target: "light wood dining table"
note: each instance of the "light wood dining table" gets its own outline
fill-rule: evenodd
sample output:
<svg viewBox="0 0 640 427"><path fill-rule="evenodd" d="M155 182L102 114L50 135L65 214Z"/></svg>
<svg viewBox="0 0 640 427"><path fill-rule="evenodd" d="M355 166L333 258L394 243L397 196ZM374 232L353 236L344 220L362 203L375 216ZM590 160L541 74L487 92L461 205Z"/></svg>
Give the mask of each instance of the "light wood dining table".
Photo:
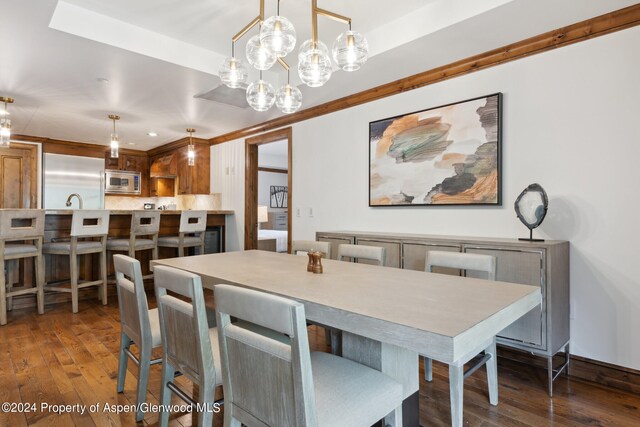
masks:
<svg viewBox="0 0 640 427"><path fill-rule="evenodd" d="M402 415L404 426L418 426L419 354L449 364L452 426L462 426L464 364L483 350L493 354L487 366L489 373L489 385L494 389L497 403L497 383L496 378L495 335L542 302L540 288L532 286L331 260L323 260L324 274L314 274L306 271L307 257L253 250L156 260L151 264L170 266L200 275L205 289L223 283L246 287L297 300L304 304L307 320L343 331L342 356L379 370L403 384L404 398Z"/></svg>

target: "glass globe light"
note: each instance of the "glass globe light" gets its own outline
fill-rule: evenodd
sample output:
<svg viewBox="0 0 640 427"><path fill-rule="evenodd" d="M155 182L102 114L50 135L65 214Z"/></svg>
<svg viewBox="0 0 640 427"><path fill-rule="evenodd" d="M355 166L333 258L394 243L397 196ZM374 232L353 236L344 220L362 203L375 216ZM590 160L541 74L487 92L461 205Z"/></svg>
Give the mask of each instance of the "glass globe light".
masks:
<svg viewBox="0 0 640 427"><path fill-rule="evenodd" d="M261 79L254 82L249 85L246 91L246 97L247 101L252 108L257 111L266 111L275 103L275 92L273 86L264 80Z"/></svg>
<svg viewBox="0 0 640 427"><path fill-rule="evenodd" d="M288 114L292 113L296 111L301 107L302 101L302 96L301 92L298 88L287 83L278 90L276 94L276 98L275 102L278 109L282 112Z"/></svg>
<svg viewBox="0 0 640 427"><path fill-rule="evenodd" d="M326 45L322 41L317 41L314 47L314 42L310 39L303 43L300 49L298 57L298 72L302 81L310 87L319 87L326 83L330 78L332 73L331 63Z"/></svg>
<svg viewBox="0 0 640 427"><path fill-rule="evenodd" d="M260 40L260 35L255 35L248 40L246 47L246 56L249 63L255 68L259 70L267 70L271 68L277 60L277 56L266 47Z"/></svg>
<svg viewBox="0 0 640 427"><path fill-rule="evenodd" d="M227 57L224 61L219 70L219 76L225 85L230 88L237 88L242 86L246 82L248 75L248 71L244 63L234 57Z"/></svg>
<svg viewBox="0 0 640 427"><path fill-rule="evenodd" d="M342 70L350 72L358 70L367 60L368 56L368 43L365 37L360 33L350 30L339 35L335 41L332 49L333 57L337 64Z"/></svg>
<svg viewBox="0 0 640 427"><path fill-rule="evenodd" d="M260 39L264 46L266 47L278 57L284 57L294 49L296 42L296 34L294 26L292 24L287 18L279 16L273 16L264 21L260 31Z"/></svg>

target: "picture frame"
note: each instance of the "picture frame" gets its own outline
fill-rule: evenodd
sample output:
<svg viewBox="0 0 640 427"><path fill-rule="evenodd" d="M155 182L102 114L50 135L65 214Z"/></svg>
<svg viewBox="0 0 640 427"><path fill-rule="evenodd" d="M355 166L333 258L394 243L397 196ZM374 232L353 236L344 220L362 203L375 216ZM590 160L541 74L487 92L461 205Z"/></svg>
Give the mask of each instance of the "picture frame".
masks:
<svg viewBox="0 0 640 427"><path fill-rule="evenodd" d="M400 206L501 206L502 93L495 93L370 122L369 127L369 207Z"/></svg>
<svg viewBox="0 0 640 427"><path fill-rule="evenodd" d="M270 186L270 208L288 208L287 203L288 197L288 186Z"/></svg>

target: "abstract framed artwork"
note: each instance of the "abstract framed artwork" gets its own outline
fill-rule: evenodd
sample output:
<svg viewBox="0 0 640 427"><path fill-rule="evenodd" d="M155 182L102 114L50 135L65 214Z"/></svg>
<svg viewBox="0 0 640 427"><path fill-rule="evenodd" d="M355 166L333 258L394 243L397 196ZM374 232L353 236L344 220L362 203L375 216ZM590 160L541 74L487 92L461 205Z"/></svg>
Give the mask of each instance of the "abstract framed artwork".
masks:
<svg viewBox="0 0 640 427"><path fill-rule="evenodd" d="M287 204L288 188L287 186L270 186L270 208L288 208Z"/></svg>
<svg viewBox="0 0 640 427"><path fill-rule="evenodd" d="M369 206L501 205L501 113L502 93L489 95L369 123Z"/></svg>

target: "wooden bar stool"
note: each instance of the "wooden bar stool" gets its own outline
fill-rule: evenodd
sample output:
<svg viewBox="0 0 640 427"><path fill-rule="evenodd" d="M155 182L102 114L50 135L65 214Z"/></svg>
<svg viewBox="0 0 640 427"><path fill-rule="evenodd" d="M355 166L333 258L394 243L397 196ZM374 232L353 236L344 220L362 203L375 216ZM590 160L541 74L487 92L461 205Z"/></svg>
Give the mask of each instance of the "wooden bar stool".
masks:
<svg viewBox="0 0 640 427"><path fill-rule="evenodd" d="M158 259L158 248L157 244L160 221L160 212L156 211L133 211L131 218L131 225L129 238L116 238L107 240L107 251L118 251L127 252L129 257L135 258L135 252L146 250L152 250L152 260ZM152 278L153 274L144 275L142 279Z"/></svg>
<svg viewBox="0 0 640 427"><path fill-rule="evenodd" d="M179 236L159 236L157 245L160 247L165 247L178 248L178 257L184 257L184 248L199 247L199 254L204 254L204 234L206 227L207 211L192 211L182 211L180 219Z"/></svg>
<svg viewBox="0 0 640 427"><path fill-rule="evenodd" d="M38 313L44 314L44 293L43 289L44 279L44 262L42 254L45 215L44 210L26 209L1 209L0 215L0 325L5 325L7 321L7 309L12 310L12 297L32 293L36 293ZM22 289L13 290L13 270L12 266L13 260L35 257L35 286L26 289L23 284ZM7 268L8 281L5 281L5 264Z"/></svg>
<svg viewBox="0 0 640 427"><path fill-rule="evenodd" d="M90 286L101 286L99 298L105 306L107 302L107 278L106 245L109 222L109 210L74 210L72 218L70 241L45 243L42 251L47 254L58 255L67 255L70 259L70 287L47 286L47 290L62 292L71 292L73 313L78 313L78 290ZM79 278L78 255L100 253L100 279L92 281L86 281L80 282ZM100 241L78 239L92 239L97 237Z"/></svg>

